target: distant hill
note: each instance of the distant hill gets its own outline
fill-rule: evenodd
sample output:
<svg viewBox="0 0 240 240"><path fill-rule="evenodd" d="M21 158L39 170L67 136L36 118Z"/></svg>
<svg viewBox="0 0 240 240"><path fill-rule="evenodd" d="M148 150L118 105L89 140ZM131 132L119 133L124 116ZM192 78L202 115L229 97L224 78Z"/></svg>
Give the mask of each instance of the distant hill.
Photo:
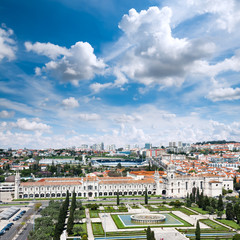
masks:
<svg viewBox="0 0 240 240"><path fill-rule="evenodd" d="M215 141L210 141L198 142L194 143L198 145L211 144L219 144L234 143L238 143L240 142L233 141L219 140Z"/></svg>

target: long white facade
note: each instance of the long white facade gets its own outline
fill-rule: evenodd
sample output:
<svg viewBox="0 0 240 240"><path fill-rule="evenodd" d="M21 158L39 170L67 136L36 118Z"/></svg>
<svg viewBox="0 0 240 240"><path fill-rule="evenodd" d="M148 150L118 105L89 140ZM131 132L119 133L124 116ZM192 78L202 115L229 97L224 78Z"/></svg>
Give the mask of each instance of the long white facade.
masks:
<svg viewBox="0 0 240 240"><path fill-rule="evenodd" d="M144 194L145 189L147 189L149 195L154 194L169 197L186 197L187 193L191 193L193 188L199 188L200 192L204 190L204 194L212 197L222 195L222 188L233 190L233 179L220 177L216 175L206 174L208 175L189 176L176 174L174 166L169 166L166 176L160 176L158 172L150 176L138 175L139 176L134 175L134 172L126 177L101 177L91 176L83 178L46 178L36 182L24 182L20 183L20 177L17 173L15 180L15 199L38 198L52 198L65 197L67 190L70 192L76 191L77 197L88 197L111 196L117 195L117 191L121 195L131 196Z"/></svg>

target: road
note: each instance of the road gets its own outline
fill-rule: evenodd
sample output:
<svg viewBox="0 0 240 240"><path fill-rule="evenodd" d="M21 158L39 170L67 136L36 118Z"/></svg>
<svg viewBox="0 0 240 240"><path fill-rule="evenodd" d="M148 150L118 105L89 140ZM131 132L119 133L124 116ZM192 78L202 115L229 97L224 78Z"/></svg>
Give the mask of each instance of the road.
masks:
<svg viewBox="0 0 240 240"><path fill-rule="evenodd" d="M27 226L25 226L24 230L19 236L17 239L18 240L27 240L27 237L29 233L33 228L33 224L32 223L28 224Z"/></svg>

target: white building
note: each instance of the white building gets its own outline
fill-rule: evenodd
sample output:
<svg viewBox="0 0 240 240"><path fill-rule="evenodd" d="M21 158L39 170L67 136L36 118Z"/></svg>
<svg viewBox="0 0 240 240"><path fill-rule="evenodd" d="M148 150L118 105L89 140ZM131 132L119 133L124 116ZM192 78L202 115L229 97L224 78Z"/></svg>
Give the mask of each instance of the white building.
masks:
<svg viewBox="0 0 240 240"><path fill-rule="evenodd" d="M220 177L221 176L207 174L194 177L186 175L180 175L176 173L174 165L169 165L166 176L160 176L158 172L150 176L139 175L135 176L133 172L126 177L106 177L88 176L84 178L45 178L35 182L24 182L20 183L20 177L17 173L15 180L16 187L15 188L15 199L34 198L48 198L65 197L67 190L71 193L75 190L78 197L87 197L110 196L117 195L117 191L121 195L143 195L146 188L149 194L153 194L162 195L168 197L186 197L187 193L191 193L193 188L198 188L207 195L212 197L222 195L222 188L230 189L233 190L233 179Z"/></svg>

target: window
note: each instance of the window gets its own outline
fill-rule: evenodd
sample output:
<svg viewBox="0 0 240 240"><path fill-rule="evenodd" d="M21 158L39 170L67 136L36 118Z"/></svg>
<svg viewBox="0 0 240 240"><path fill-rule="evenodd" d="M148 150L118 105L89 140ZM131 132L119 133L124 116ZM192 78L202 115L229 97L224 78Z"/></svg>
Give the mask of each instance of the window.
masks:
<svg viewBox="0 0 240 240"><path fill-rule="evenodd" d="M178 182L178 186L180 186L180 182Z"/></svg>
<svg viewBox="0 0 240 240"><path fill-rule="evenodd" d="M172 188L173 187L173 183L171 183Z"/></svg>
<svg viewBox="0 0 240 240"><path fill-rule="evenodd" d="M186 190L188 190L188 182L186 182Z"/></svg>

